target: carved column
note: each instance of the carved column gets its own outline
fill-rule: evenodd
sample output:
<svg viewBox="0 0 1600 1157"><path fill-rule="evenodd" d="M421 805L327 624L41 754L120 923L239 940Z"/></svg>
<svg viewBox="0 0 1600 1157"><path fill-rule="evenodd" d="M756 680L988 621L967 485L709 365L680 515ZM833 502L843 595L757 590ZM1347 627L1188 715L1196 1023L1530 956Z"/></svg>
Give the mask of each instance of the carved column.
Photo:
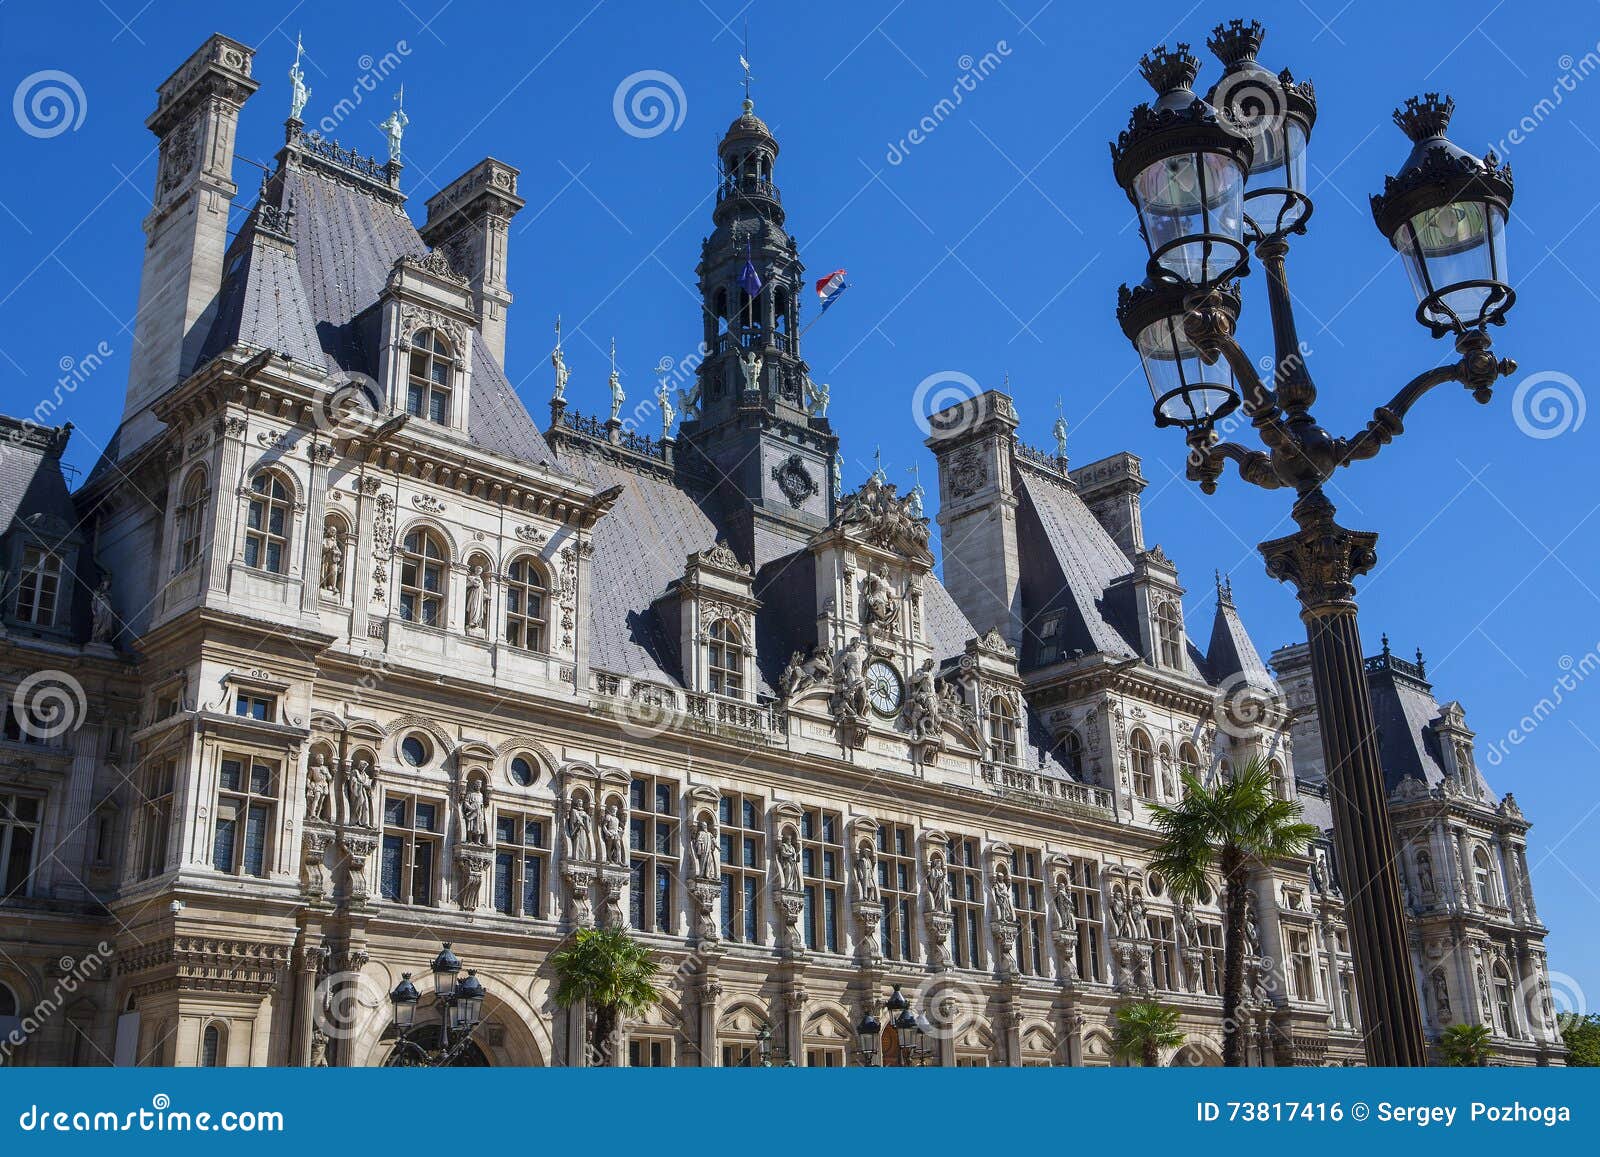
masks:
<svg viewBox="0 0 1600 1157"><path fill-rule="evenodd" d="M1374 533L1349 531L1335 523L1333 506L1318 490L1302 497L1293 509L1299 532L1260 545L1269 575L1295 584L1308 634L1316 699L1343 878L1369 1064L1424 1066L1426 1050L1412 968L1385 783L1358 628L1353 578L1369 571L1376 562Z"/></svg>
<svg viewBox="0 0 1600 1157"><path fill-rule="evenodd" d="M212 487L214 497L213 524L213 537L209 552L208 588L214 592L226 592L229 572L240 544L236 532L245 485L243 474L245 419L240 416L224 416L215 420L214 427L217 443L215 480Z"/></svg>
<svg viewBox="0 0 1600 1157"><path fill-rule="evenodd" d="M303 564L301 568L301 610L314 617L320 613L321 597L321 557L324 524L326 520L329 466L337 455L332 443L318 439L307 439L304 444L310 464L310 484L306 497L307 512L303 532Z"/></svg>
<svg viewBox="0 0 1600 1157"><path fill-rule="evenodd" d="M574 929L593 927L595 923L593 909L593 887L599 871L595 866L570 860L561 865L561 875L567 886L567 897L566 914L569 925Z"/></svg>

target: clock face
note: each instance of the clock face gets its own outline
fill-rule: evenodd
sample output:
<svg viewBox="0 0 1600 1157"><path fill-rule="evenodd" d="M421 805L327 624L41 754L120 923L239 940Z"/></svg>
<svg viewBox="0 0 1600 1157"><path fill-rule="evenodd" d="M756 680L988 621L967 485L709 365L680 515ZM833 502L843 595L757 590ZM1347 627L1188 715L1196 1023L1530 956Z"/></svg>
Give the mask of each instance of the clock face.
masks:
<svg viewBox="0 0 1600 1157"><path fill-rule="evenodd" d="M881 660L870 663L865 672L869 702L873 709L883 716L892 717L900 711L903 695L902 684L898 673L892 665Z"/></svg>

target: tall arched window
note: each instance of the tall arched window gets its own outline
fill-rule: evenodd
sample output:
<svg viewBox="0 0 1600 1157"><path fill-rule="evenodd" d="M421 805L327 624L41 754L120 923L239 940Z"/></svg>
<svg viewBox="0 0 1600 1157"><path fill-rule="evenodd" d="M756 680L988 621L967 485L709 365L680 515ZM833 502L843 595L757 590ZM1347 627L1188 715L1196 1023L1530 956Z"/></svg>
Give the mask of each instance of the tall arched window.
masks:
<svg viewBox="0 0 1600 1157"><path fill-rule="evenodd" d="M1477 891L1481 904L1492 906L1498 903L1491 860L1487 850L1479 846L1473 853L1474 872Z"/></svg>
<svg viewBox="0 0 1600 1157"><path fill-rule="evenodd" d="M206 471L196 467L185 481L181 494L177 515L177 572L185 572L197 563L202 548L208 493Z"/></svg>
<svg viewBox="0 0 1600 1157"><path fill-rule="evenodd" d="M212 1023L205 1028L202 1039L200 1067L226 1067L226 1032L219 1024Z"/></svg>
<svg viewBox="0 0 1600 1157"><path fill-rule="evenodd" d="M1180 745L1178 755L1179 768L1181 776L1191 776L1198 779L1200 775L1200 763L1198 751L1193 744L1186 742Z"/></svg>
<svg viewBox="0 0 1600 1157"><path fill-rule="evenodd" d="M59 558L49 551L29 545L23 550L21 571L17 580L17 591L14 613L18 621L48 628L55 624L60 596L61 564Z"/></svg>
<svg viewBox="0 0 1600 1157"><path fill-rule="evenodd" d="M431 626L444 626L444 609L448 555L439 537L432 531L419 527L409 532L404 539L401 557L399 613L403 620Z"/></svg>
<svg viewBox="0 0 1600 1157"><path fill-rule="evenodd" d="M1292 798L1292 794L1283 765L1280 761L1274 759L1269 762L1268 769L1273 788L1280 798L1287 799Z"/></svg>
<svg viewBox="0 0 1600 1157"><path fill-rule="evenodd" d="M1495 1009L1500 1024L1501 1034L1507 1038L1520 1036L1518 1025L1515 1017L1512 996L1513 987L1509 976L1503 966L1497 964L1494 968L1493 982Z"/></svg>
<svg viewBox="0 0 1600 1157"><path fill-rule="evenodd" d="M1007 699L998 696L991 700L989 725L990 737L990 758L992 762L1014 764L1018 758L1017 718L1015 711Z"/></svg>
<svg viewBox="0 0 1600 1157"><path fill-rule="evenodd" d="M1064 737L1061 749L1064 763L1070 774L1079 779L1083 778L1083 742L1077 732L1069 730Z"/></svg>
<svg viewBox="0 0 1600 1157"><path fill-rule="evenodd" d="M542 568L532 557L525 555L516 559L508 570L505 585L505 639L508 644L533 651L544 651L546 647L548 585L545 580Z"/></svg>
<svg viewBox="0 0 1600 1157"><path fill-rule="evenodd" d="M719 619L711 625L708 635L708 660L709 688L712 693L740 699L743 695L744 646L741 633L736 625L727 619Z"/></svg>
<svg viewBox="0 0 1600 1157"><path fill-rule="evenodd" d="M1163 602L1156 612L1156 621L1160 662L1170 668L1179 669L1183 668L1183 627L1181 614L1174 602Z"/></svg>
<svg viewBox="0 0 1600 1157"><path fill-rule="evenodd" d="M286 569L289 542L290 492L282 477L273 470L257 471L251 481L246 514L244 561L246 566L276 574L283 574Z"/></svg>
<svg viewBox="0 0 1600 1157"><path fill-rule="evenodd" d="M1155 792L1154 757L1150 741L1143 731L1135 730L1130 739L1133 790L1138 797L1145 799L1153 799Z"/></svg>
<svg viewBox="0 0 1600 1157"><path fill-rule="evenodd" d="M425 329L417 332L412 338L407 385L406 410L413 416L448 425L450 421L455 360L450 345L437 331Z"/></svg>

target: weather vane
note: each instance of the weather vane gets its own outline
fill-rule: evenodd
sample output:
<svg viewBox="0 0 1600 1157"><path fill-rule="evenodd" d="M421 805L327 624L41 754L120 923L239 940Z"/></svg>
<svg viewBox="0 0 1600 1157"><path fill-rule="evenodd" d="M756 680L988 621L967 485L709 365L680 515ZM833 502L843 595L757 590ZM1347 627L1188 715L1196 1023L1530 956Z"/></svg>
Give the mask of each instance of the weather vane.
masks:
<svg viewBox="0 0 1600 1157"><path fill-rule="evenodd" d="M744 23L743 51L739 57L740 66L743 72L744 102L747 108L753 107L750 95L750 86L753 78L748 57L748 18Z"/></svg>

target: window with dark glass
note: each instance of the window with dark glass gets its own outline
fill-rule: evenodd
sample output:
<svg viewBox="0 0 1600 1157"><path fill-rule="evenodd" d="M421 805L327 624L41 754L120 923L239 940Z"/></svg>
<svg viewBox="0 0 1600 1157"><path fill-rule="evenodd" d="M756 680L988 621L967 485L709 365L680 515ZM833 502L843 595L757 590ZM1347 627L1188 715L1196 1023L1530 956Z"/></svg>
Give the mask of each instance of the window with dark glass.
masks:
<svg viewBox="0 0 1600 1157"><path fill-rule="evenodd" d="M947 846L947 867L951 898L951 954L956 967L980 969L985 967L983 931L983 918L987 897L984 883L980 840L969 837L954 837Z"/></svg>
<svg viewBox="0 0 1600 1157"><path fill-rule="evenodd" d="M801 822L801 860L803 895L803 918L805 941L808 949L836 953L842 952L841 924L843 905L845 851L843 845L843 824L840 813L823 809L810 808L803 810Z"/></svg>
<svg viewBox="0 0 1600 1157"><path fill-rule="evenodd" d="M38 796L10 793L0 793L0 900L28 895L31 884L44 802Z"/></svg>
<svg viewBox="0 0 1600 1157"><path fill-rule="evenodd" d="M17 577L17 592L14 608L15 618L24 623L42 627L54 626L60 592L61 563L54 553L30 545L23 549L21 569Z"/></svg>
<svg viewBox="0 0 1600 1157"><path fill-rule="evenodd" d="M763 904L766 857L761 805L758 799L731 791L719 797L719 833L722 868L722 930L724 938L736 942L759 944L764 941Z"/></svg>
<svg viewBox="0 0 1600 1157"><path fill-rule="evenodd" d="M431 626L443 626L448 555L439 537L426 528L416 528L404 537L401 551L399 612L402 620Z"/></svg>
<svg viewBox="0 0 1600 1157"><path fill-rule="evenodd" d="M650 777L635 777L630 784L630 923L636 930L671 934L675 929L674 888L678 867L677 785Z"/></svg>
<svg viewBox="0 0 1600 1157"><path fill-rule="evenodd" d="M383 836L380 867L380 895L394 902L417 905L431 905L434 901L434 880L441 834L440 806L435 802L404 795L385 794L383 814Z"/></svg>
<svg viewBox="0 0 1600 1157"><path fill-rule="evenodd" d="M515 560L508 569L505 584L505 639L508 644L529 650L543 652L546 648L547 610L548 587L539 564L526 555Z"/></svg>
<svg viewBox="0 0 1600 1157"><path fill-rule="evenodd" d="M257 473L251 480L247 498L244 552L244 562L247 567L282 575L286 569L288 550L288 527L290 512L289 490L276 472L263 470Z"/></svg>
<svg viewBox="0 0 1600 1157"><path fill-rule="evenodd" d="M996 763L1015 764L1018 758L1017 727L1016 712L1005 698L998 696L991 700L989 718L990 742L990 761Z"/></svg>
<svg viewBox="0 0 1600 1157"><path fill-rule="evenodd" d="M236 694L235 711L236 716L271 722L275 720L277 700L275 696L262 694L241 690Z"/></svg>
<svg viewBox="0 0 1600 1157"><path fill-rule="evenodd" d="M882 953L890 960L915 961L915 932L914 918L917 883L914 837L909 826L889 823L879 825L877 836L877 860L883 915L879 928Z"/></svg>
<svg viewBox="0 0 1600 1157"><path fill-rule="evenodd" d="M161 874L165 869L173 817L173 797L176 772L176 760L168 758L155 763L146 770L140 781L141 828L140 879L147 879Z"/></svg>
<svg viewBox="0 0 1600 1157"><path fill-rule="evenodd" d="M1023 975L1046 976L1045 914L1044 886L1041 854L1035 849L1014 849L1011 858L1011 883L1013 903L1018 922L1017 961Z"/></svg>
<svg viewBox="0 0 1600 1157"><path fill-rule="evenodd" d="M719 619L711 625L708 635L709 690L714 694L735 698L742 698L744 682L744 653L742 637L737 627L728 619Z"/></svg>
<svg viewBox="0 0 1600 1157"><path fill-rule="evenodd" d="M219 793L213 841L213 868L222 872L260 877L266 876L278 776L278 765L244 755L224 755L219 767Z"/></svg>
<svg viewBox="0 0 1600 1157"><path fill-rule="evenodd" d="M547 820L497 810L495 821L496 852L493 901L496 910L506 915L536 917L543 916L543 890L548 859Z"/></svg>
<svg viewBox="0 0 1600 1157"><path fill-rule="evenodd" d="M208 496L206 475L203 469L194 469L184 484L177 513L177 571L181 573L193 567L199 558L204 538L206 508Z"/></svg>
<svg viewBox="0 0 1600 1157"><path fill-rule="evenodd" d="M452 349L442 336L431 330L421 330L413 336L409 363L406 402L407 413L440 424L450 424L454 361Z"/></svg>

